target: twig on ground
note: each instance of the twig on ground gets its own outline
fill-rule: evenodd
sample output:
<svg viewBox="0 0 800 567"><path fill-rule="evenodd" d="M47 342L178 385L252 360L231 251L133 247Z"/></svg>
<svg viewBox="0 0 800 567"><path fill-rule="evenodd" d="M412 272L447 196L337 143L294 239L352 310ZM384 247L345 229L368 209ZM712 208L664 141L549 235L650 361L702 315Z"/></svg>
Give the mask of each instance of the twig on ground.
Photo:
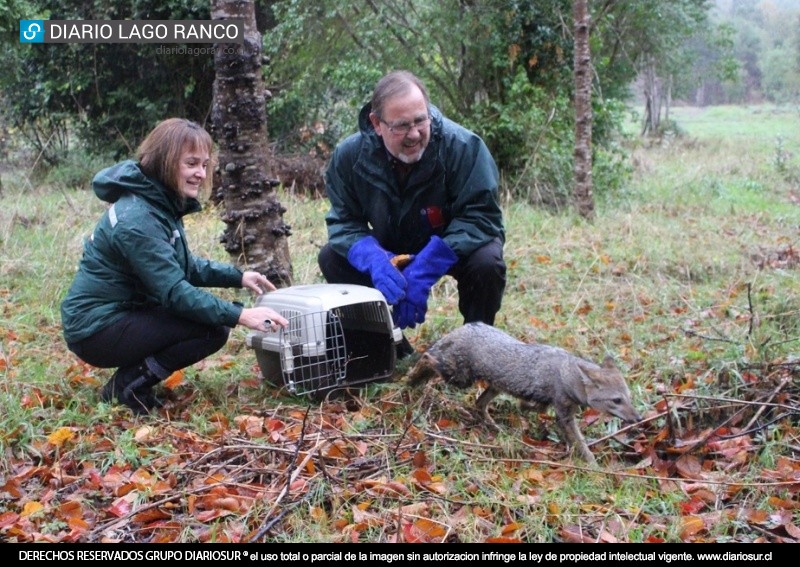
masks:
<svg viewBox="0 0 800 567"><path fill-rule="evenodd" d="M590 447L594 445L613 438L621 433L623 433L631 429L640 427L644 424L654 421L670 414L670 409L642 420L638 422L629 424L624 426L612 433L587 443Z"/></svg>
<svg viewBox="0 0 800 567"><path fill-rule="evenodd" d="M753 417L743 429L747 430L751 429L753 425L759 418L766 408L766 403L770 403L779 392L791 381L791 377L784 377L775 389L771 393L766 399L765 401L760 403L760 406Z"/></svg>
<svg viewBox="0 0 800 567"><path fill-rule="evenodd" d="M265 518L270 518L290 489L291 485L313 456L327 440L323 439L319 439L313 448L309 450L303 460L295 467L291 471L287 476L286 483L270 509L265 516ZM300 437L297 443L293 462L296 462L301 448L303 444L307 420L311 408L307 408L302 425ZM249 538L249 542L255 542L265 535L277 521L269 521L264 524L253 537ZM278 517L285 515L283 511Z"/></svg>
<svg viewBox="0 0 800 567"><path fill-rule="evenodd" d="M782 404L744 400L732 398L708 396L691 394L685 394L669 393L664 396L692 399L705 400L724 402L735 404L749 405L766 406L770 407L781 408L790 412L795 413L800 412L800 408L790 406Z"/></svg>
<svg viewBox="0 0 800 567"><path fill-rule="evenodd" d="M739 341L732 340L726 337L713 337L706 335L704 335L692 330L683 328L682 331L688 336L692 336L706 340L712 341L723 342L733 344L740 344Z"/></svg>

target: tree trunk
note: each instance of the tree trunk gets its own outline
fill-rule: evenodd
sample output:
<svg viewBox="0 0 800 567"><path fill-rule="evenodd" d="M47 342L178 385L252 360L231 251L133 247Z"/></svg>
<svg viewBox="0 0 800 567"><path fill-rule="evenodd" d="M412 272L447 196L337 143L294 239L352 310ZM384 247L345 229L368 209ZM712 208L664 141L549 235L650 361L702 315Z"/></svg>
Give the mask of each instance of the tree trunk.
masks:
<svg viewBox="0 0 800 567"><path fill-rule="evenodd" d="M256 28L254 0L211 0L211 19L243 19L245 23L244 44L215 44L215 65L214 98L211 116L212 130L218 146L219 181L221 185L225 211L222 217L226 227L221 240L235 263L245 269L259 271L279 287L292 285L292 269L288 246L288 238L291 227L284 222L283 215L287 210L278 202L275 188L278 184L272 170L272 158L268 144L266 116L266 92L261 65L262 51L261 36Z"/></svg>
<svg viewBox="0 0 800 567"><path fill-rule="evenodd" d="M644 83L645 111L642 132L642 136L649 135L657 135L660 130L661 100L662 102L661 86L660 81L656 73L655 62L651 60L647 62L644 71Z"/></svg>
<svg viewBox="0 0 800 567"><path fill-rule="evenodd" d="M590 17L587 4L588 0L573 0L574 34L574 69L575 91L575 138L574 161L574 187L573 198L579 214L585 218L590 219L594 218L594 205L592 183L592 123L593 119L591 102L592 74L591 57L589 43Z"/></svg>
<svg viewBox="0 0 800 567"><path fill-rule="evenodd" d="M671 73L667 80L666 90L664 100L664 109L665 107L664 119L666 124L669 125L670 117L670 113L672 101L672 91L673 79Z"/></svg>

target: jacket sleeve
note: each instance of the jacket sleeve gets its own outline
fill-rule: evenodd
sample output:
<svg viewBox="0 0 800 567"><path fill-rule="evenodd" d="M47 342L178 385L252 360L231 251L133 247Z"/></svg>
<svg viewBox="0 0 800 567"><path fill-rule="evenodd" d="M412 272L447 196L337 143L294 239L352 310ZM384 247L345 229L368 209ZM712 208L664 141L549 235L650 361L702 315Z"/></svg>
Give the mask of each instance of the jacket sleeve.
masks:
<svg viewBox="0 0 800 567"><path fill-rule="evenodd" d="M174 249L170 240L172 236L166 228L146 216L140 222L120 224L115 228L114 246L118 249L118 253L127 259L134 274L142 283L147 293L173 313L191 320L210 325L224 325L232 327L237 324L242 308L231 302L225 301L204 290L200 289L191 283L183 269L175 257ZM208 269L204 268L200 270L208 278Z"/></svg>
<svg viewBox="0 0 800 567"><path fill-rule="evenodd" d="M342 143L335 151L325 174L326 191L331 205L325 218L328 230L329 243L336 252L346 258L350 249L354 243L370 234L365 212L358 200L352 174L358 144L354 136Z"/></svg>
<svg viewBox="0 0 800 567"><path fill-rule="evenodd" d="M454 252L462 258L496 238L505 239L502 215L498 197L499 175L496 165L485 143L476 135L460 128L448 142L445 152L445 159L447 174L447 189L451 220L442 237Z"/></svg>
<svg viewBox="0 0 800 567"><path fill-rule="evenodd" d="M243 273L235 266L214 261L192 255L190 258L189 275L189 281L192 285L200 287L211 287L234 288L241 287Z"/></svg>

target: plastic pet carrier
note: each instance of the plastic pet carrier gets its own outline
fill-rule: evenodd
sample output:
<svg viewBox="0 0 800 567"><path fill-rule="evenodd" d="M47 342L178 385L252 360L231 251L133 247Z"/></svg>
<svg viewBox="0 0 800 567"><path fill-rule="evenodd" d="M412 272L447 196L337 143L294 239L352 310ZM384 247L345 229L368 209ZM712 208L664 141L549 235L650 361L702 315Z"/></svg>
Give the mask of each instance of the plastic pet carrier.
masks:
<svg viewBox="0 0 800 567"><path fill-rule="evenodd" d="M402 340L401 331L393 327L390 311L383 295L375 289L352 284L314 284L288 287L259 296L255 306L269 306L289 321L289 326L276 332L249 332L245 344L254 350L263 378L278 386L284 386L294 394L322 398L333 390L386 379L392 375L396 361L396 344Z"/></svg>

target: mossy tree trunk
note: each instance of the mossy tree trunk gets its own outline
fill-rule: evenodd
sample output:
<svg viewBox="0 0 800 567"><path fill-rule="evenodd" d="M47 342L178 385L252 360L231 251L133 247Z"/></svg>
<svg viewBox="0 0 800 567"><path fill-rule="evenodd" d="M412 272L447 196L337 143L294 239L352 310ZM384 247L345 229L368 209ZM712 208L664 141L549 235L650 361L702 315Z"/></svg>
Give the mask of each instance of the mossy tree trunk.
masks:
<svg viewBox="0 0 800 567"><path fill-rule="evenodd" d="M223 221L227 224L221 240L236 264L243 268L263 272L278 288L292 285L292 271L288 243L291 227L284 222L283 215L286 211L277 198L275 188L278 184L272 169L272 156L268 145L266 111L266 90L262 73L262 39L256 27L254 1L250 0L211 0L211 19L243 19L245 23L244 44L216 44L214 57L215 71L213 106L211 115L212 131L218 146L219 179L224 205Z"/></svg>
<svg viewBox="0 0 800 567"><path fill-rule="evenodd" d="M576 207L580 215L590 219L594 217L594 205L592 181L592 123L593 119L591 102L592 70L589 41L590 25L590 17L587 4L589 0L573 0L574 36L575 125L574 172L574 183L573 196Z"/></svg>

